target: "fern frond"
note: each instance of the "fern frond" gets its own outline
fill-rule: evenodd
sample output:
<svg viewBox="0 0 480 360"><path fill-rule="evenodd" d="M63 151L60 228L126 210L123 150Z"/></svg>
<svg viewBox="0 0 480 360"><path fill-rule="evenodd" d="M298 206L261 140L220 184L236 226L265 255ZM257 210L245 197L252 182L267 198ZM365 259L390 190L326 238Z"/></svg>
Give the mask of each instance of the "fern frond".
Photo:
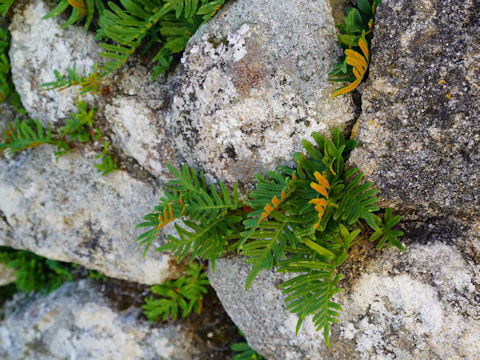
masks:
<svg viewBox="0 0 480 360"><path fill-rule="evenodd" d="M378 230L378 226L374 219L372 213L379 210L379 208L376 204L378 198L373 196L379 191L372 187L372 183L369 182L361 184L360 183L363 177L363 173L359 172L358 168L353 168L344 173L344 179L346 186L340 184L332 189L332 190L338 198L337 202L338 206L333 216L334 220L341 219L351 225L358 221L361 217L373 230Z"/></svg>
<svg viewBox="0 0 480 360"><path fill-rule="evenodd" d="M339 45L343 48L350 51L345 51L345 55L339 57L337 63L329 74L329 81L342 82L349 82L350 84L335 91L332 97L347 93L355 89L362 81L368 68L369 58L369 43L373 35L373 26L375 10L381 0L357 0L357 7L348 8L345 19L345 25L336 25L341 33L337 36ZM366 62L365 70L359 65L364 63L364 59ZM363 58L359 62L354 59L358 57ZM363 56L359 53L363 52Z"/></svg>
<svg viewBox="0 0 480 360"><path fill-rule="evenodd" d="M84 75L79 75L76 69L75 65L67 69L67 77L65 77L56 70L54 70L54 74L57 80L52 82L45 83L40 85L45 90L51 90L55 89L59 91L64 90L73 86L80 86L79 94L84 94L91 91L98 93L100 93L98 66L96 63L94 66L93 72L87 75L84 70Z"/></svg>
<svg viewBox="0 0 480 360"><path fill-rule="evenodd" d="M13 4L15 0L0 0L0 15L4 18L7 14L10 8Z"/></svg>
<svg viewBox="0 0 480 360"><path fill-rule="evenodd" d="M99 15L103 12L104 8L103 2L100 0L61 0L56 7L41 19L46 19L54 17L59 15L65 11L70 7L71 8L71 12L70 16L66 22L60 28L65 28L76 23L81 21L86 15L87 17L84 28L87 32L88 30L96 10Z"/></svg>
<svg viewBox="0 0 480 360"><path fill-rule="evenodd" d="M14 123L8 124L8 129L4 131L4 142L0 144L0 149L2 150L6 149L11 153L35 147L44 144L57 144L57 141L52 138L50 129L45 130L41 123L37 120L26 120L22 121L17 118Z"/></svg>
<svg viewBox="0 0 480 360"><path fill-rule="evenodd" d="M132 53L133 54L140 45L144 37L148 34L150 30L164 15L173 10L172 2L163 2L159 0L154 0L142 3L140 0L121 0L123 8L109 1L109 9L104 10L99 20L99 25L101 29L101 33L108 38L114 40L119 45L113 45L105 43L99 44L108 52L103 52L102 56L112 59L102 67L103 72L102 77L123 65Z"/></svg>
<svg viewBox="0 0 480 360"><path fill-rule="evenodd" d="M333 98L339 95L345 94L352 91L361 83L368 68L369 60L369 53L368 46L367 42L365 38L365 31L363 31L361 36L358 41L358 46L362 49L363 56L359 53L353 50L349 49L345 49L344 53L346 57L345 62L353 67L352 71L355 79L352 83L344 87L337 89L332 95Z"/></svg>
<svg viewBox="0 0 480 360"><path fill-rule="evenodd" d="M202 307L203 294L207 293L206 287L209 283L208 279L201 266L192 262L188 267L185 274L174 280L169 280L160 285L155 285L150 288L152 292L156 297L151 296L145 300L145 303L142 308L145 314L150 321L158 321L161 317L164 322L169 318L176 320L180 312L183 319L193 311L200 314Z"/></svg>
<svg viewBox="0 0 480 360"><path fill-rule="evenodd" d="M405 249L401 242L397 239L404 234L402 231L396 230L391 229L400 222L402 216L392 216L393 208L386 208L384 214L383 221L379 216L373 215L376 223L378 224L378 229L370 236L369 241L372 242L379 240L378 244L376 246L377 249L381 249L386 243L388 249L389 247L394 246L403 252Z"/></svg>
<svg viewBox="0 0 480 360"><path fill-rule="evenodd" d="M297 325L297 334L304 319L311 314L315 314L312 319L317 330L323 329L325 343L330 347L329 336L330 325L338 321L339 313L342 309L338 304L331 300L334 295L343 290L337 286L338 281L343 278L343 274L336 274L336 268L342 264L347 257L347 253L360 231L356 230L351 232L344 226L340 224L339 231L333 238L333 243L322 242L322 245L316 243L320 250L307 256L303 255L280 262L279 272L302 273L278 286L289 296L284 301L288 303L287 310L297 314L299 318ZM309 246L315 248L313 244Z"/></svg>
<svg viewBox="0 0 480 360"><path fill-rule="evenodd" d="M94 167L100 172L103 177L111 172L118 170L117 161L117 159L110 154L108 149L110 144L106 141L104 141L103 145L104 149L103 149L102 153L96 156L96 159L102 159L101 163L97 164L94 164Z"/></svg>
<svg viewBox="0 0 480 360"><path fill-rule="evenodd" d="M239 227L242 217L235 213L244 205L240 202L236 184L233 188L233 197L224 184L220 182L217 189L216 185L207 186L203 173L197 174L194 169L190 169L185 164L180 171L167 164L168 168L174 177L167 185L166 198L161 199L161 203L155 208L155 212L144 217L146 221L138 225L138 227L154 227L137 238L141 245L146 245L145 253L158 235L161 228L168 223L181 216L185 217L184 226L175 223L177 236L169 236L169 242L156 250L161 251L171 251L180 262L191 253L191 261L197 256L211 259L213 264L217 258L225 253L229 241L238 236L240 231Z"/></svg>
<svg viewBox="0 0 480 360"><path fill-rule="evenodd" d="M198 224L192 221L184 220L185 227L175 224L177 237L169 235L169 242L157 248L157 251L168 251L172 252L179 262L186 258L190 253L190 262L196 257L210 259L214 270L216 260L225 253L231 235L238 233L238 227L241 223L243 217L234 215L230 215L225 212L210 221Z"/></svg>

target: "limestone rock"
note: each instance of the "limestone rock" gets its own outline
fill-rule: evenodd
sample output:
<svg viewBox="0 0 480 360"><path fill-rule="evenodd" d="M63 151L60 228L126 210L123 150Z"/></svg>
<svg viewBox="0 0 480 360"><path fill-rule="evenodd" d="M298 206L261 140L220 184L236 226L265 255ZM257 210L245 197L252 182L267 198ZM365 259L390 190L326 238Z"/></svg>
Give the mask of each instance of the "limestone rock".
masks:
<svg viewBox="0 0 480 360"><path fill-rule="evenodd" d="M14 16L10 25L11 38L10 59L14 84L21 97L23 105L32 118L37 118L44 124L50 123L55 124L59 121L69 116L71 112L76 110L78 92L76 88L72 88L61 91L46 91L40 88L41 84L57 80L53 73L56 69L63 75L67 75L67 69L75 64L78 74L89 73L93 70L94 63L102 60L99 54L101 49L94 40L92 35L84 32L82 27L71 26L64 29L60 28L64 21L61 17L55 17L48 19L42 19L53 7L52 3L31 0L21 4L15 8ZM88 102L93 103L93 95L91 94L85 98Z"/></svg>
<svg viewBox="0 0 480 360"><path fill-rule="evenodd" d="M191 333L180 324L155 325L138 319L139 309L129 309L122 311L115 309L96 287L85 279L76 283L68 283L46 297L21 298L6 305L6 318L0 322L0 357L14 360L30 358L41 359L140 359L181 360L204 359L193 343Z"/></svg>
<svg viewBox="0 0 480 360"><path fill-rule="evenodd" d="M157 202L160 194L155 185L137 179L123 171L116 171L103 177L93 166L95 154L82 154L78 152L71 152L55 161L53 146L41 146L30 151L26 151L12 158L0 161L0 212L5 222L5 233L0 234L0 244L29 250L43 256L57 260L78 263L88 268L95 269L109 276L149 284L160 283L168 277L174 276L177 269L169 264L172 257L152 251L143 259L142 252L135 240L142 230L134 228Z"/></svg>
<svg viewBox="0 0 480 360"><path fill-rule="evenodd" d="M125 153L135 158L143 167L160 180L164 182L171 177L165 163L176 165L174 150L169 137L166 132L165 113L168 104L170 79L162 76L152 83L150 79L151 75L145 66L139 63L138 59L133 59L129 67L113 75L113 80L110 87L111 95L106 101L102 114L111 126L113 143Z"/></svg>
<svg viewBox="0 0 480 360"><path fill-rule="evenodd" d="M168 90L169 82L163 76L154 82L150 82L151 75L145 66L135 57L123 68L111 74L99 82L103 95L92 92L79 96L77 86L60 91L55 90L45 91L39 85L55 80L54 69L63 75L67 75L67 69L75 64L78 74L90 73L95 63L102 64L106 59L99 54L104 50L95 42L93 33L86 33L81 26L71 26L61 29L64 19L58 17L42 19L52 8L52 4L44 1L29 0L22 6L17 7L10 28L12 36L12 43L10 53L14 83L30 116L55 127L77 109L76 105L79 98L93 106L98 106L96 117L102 131L111 138L114 147L121 151L124 155L132 157L153 175L165 180L169 175L165 162L175 163L169 138L165 134L164 109L168 103Z"/></svg>
<svg viewBox="0 0 480 360"><path fill-rule="evenodd" d="M184 53L174 86L171 108L167 121L179 153L191 165L195 164L221 181L247 183L253 180L256 172L272 169L281 164L290 164L292 152L301 150L301 139L310 137L312 130L330 135L332 128L345 126L354 117L354 110L349 96L330 99L335 86L327 82L327 74L332 68L338 54L335 29L329 2L325 0L316 1L300 0L293 3L289 0L238 0L227 5L191 38Z"/></svg>
<svg viewBox="0 0 480 360"><path fill-rule="evenodd" d="M249 344L268 359L388 359L392 358L413 359L476 359L480 350L480 309L478 305L480 294L480 223L472 225L439 220L431 223L412 223L405 229L406 235L407 251L403 253L390 249L378 252L371 245L363 243L354 248L351 256L339 271L347 276L339 284L346 292L337 295L336 301L345 309L340 315L339 324L333 325L331 335L332 349L326 349L321 333L315 332L310 318L304 322L298 336L294 335L297 317L285 310L284 298L277 286L286 279L284 275L271 272L261 272L247 293L243 288L249 269L242 258L217 260L215 273L209 271L209 278L228 314L245 334Z"/></svg>
<svg viewBox="0 0 480 360"><path fill-rule="evenodd" d="M352 154L351 160L365 172L367 179L375 184L384 205L414 209L428 215L456 213L477 219L480 214L480 46L480 5L479 1L433 0L414 1L404 0L384 0L378 9L372 48L372 60L369 79L362 98L363 111L359 122L360 128L358 138L360 145Z"/></svg>

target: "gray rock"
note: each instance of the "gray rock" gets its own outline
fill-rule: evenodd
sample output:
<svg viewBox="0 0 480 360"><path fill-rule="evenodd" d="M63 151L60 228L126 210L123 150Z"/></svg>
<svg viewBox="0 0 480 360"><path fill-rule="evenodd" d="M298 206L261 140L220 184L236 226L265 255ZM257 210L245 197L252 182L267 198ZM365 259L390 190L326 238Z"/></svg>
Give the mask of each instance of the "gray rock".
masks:
<svg viewBox="0 0 480 360"><path fill-rule="evenodd" d="M32 0L20 4L14 8L14 14L10 26L11 38L10 59L12 67L12 76L16 88L21 97L23 105L32 118L37 118L44 124L54 124L69 116L71 112L76 110L78 91L75 87L61 91L46 91L40 88L41 84L56 80L53 71L57 70L63 75L67 75L67 69L75 64L78 74L89 73L93 70L94 63L102 61L99 47L94 40L92 35L84 32L82 27L71 26L65 29L60 28L64 21L60 16L44 20L41 19L53 8L54 4L43 1L36 1ZM92 104L94 100L93 94L89 94L82 99Z"/></svg>
<svg viewBox="0 0 480 360"><path fill-rule="evenodd" d="M298 336L295 335L296 317L285 310L284 298L277 286L286 279L284 275L271 272L261 272L248 292L243 289L249 269L242 258L217 260L216 272L209 272L209 278L228 314L245 334L249 344L268 359L446 359L476 359L480 351L480 309L478 305L480 297L480 223L471 224L440 220L429 223L409 223L406 233L407 252L402 253L392 249L378 252L369 244L361 243L354 248L349 259L339 271L347 276L338 284L346 290L335 298L343 308L338 325L332 325L331 341L332 349L326 349L321 333L316 333L310 318L304 322Z"/></svg>
<svg viewBox="0 0 480 360"><path fill-rule="evenodd" d="M104 50L94 41L94 33L85 33L82 26L70 26L65 29L60 28L64 21L61 17L42 19L52 8L53 4L43 1L31 0L16 8L10 27L12 38L12 43L10 53L14 83L30 116L38 119L43 123L58 126L77 108L76 104L79 99L99 108L96 115L97 123L105 134L110 136L113 146L126 156L132 157L153 175L165 180L169 174L164 163L175 163L169 139L165 134L165 121L163 113L168 97L168 80L162 77L151 83L149 71L135 57L122 69L99 81L100 88L105 90L105 94L92 92L79 96L77 86L60 91L55 90L45 91L39 85L56 80L53 71L58 70L60 74L66 75L68 68L76 65L78 74L90 73L95 63L103 64L106 59L99 54Z"/></svg>
<svg viewBox="0 0 480 360"><path fill-rule="evenodd" d="M294 3L289 0L238 0L227 5L208 23L201 28L189 41L178 70L169 117L167 121L179 153L191 165L197 165L218 179L229 183L238 182L247 183L253 180L255 174L291 162L291 153L301 149L301 139L310 137L312 130L330 135L332 127L343 127L354 117L354 110L349 96L330 99L335 86L327 82L327 75L335 62L339 51L336 44L336 33L328 0L315 1L301 0Z"/></svg>
<svg viewBox="0 0 480 360"><path fill-rule="evenodd" d="M434 0L415 1L405 0L384 0L378 9L372 48L372 60L369 79L362 98L363 111L359 123L360 130L357 139L361 144L353 153L351 159L377 187L383 204L399 208L412 209L429 216L455 213L475 218L480 215L480 57L480 5L478 1Z"/></svg>
<svg viewBox="0 0 480 360"><path fill-rule="evenodd" d="M150 251L146 257L142 258L142 252L135 240L142 230L134 228L157 202L160 194L155 185L136 179L124 171L116 171L103 177L93 166L95 153L87 153L71 152L55 161L53 146L42 146L29 151L24 152L12 158L0 161L0 213L5 221L0 238L0 244L29 250L43 256L57 260L78 263L88 268L95 269L111 277L124 279L146 284L161 283L165 278L175 276L178 270L171 256Z"/></svg>
<svg viewBox="0 0 480 360"><path fill-rule="evenodd" d="M139 309L130 309L120 311L113 307L97 288L86 280L67 284L45 297L35 296L30 298L20 297L6 305L6 317L0 324L0 358L11 359L118 359L152 359L179 360L204 359L194 345L191 333L181 324L154 325L138 319Z"/></svg>
<svg viewBox="0 0 480 360"><path fill-rule="evenodd" d="M139 63L139 59L134 58L128 68L113 75L113 80L110 86L111 96L106 99L105 104L102 108L102 114L111 126L113 143L126 154L132 156L146 169L161 181L166 182L171 176L166 167L166 162L176 166L174 150L169 137L166 132L165 113L168 103L170 79L162 76L152 83L150 79L151 75L147 68Z"/></svg>

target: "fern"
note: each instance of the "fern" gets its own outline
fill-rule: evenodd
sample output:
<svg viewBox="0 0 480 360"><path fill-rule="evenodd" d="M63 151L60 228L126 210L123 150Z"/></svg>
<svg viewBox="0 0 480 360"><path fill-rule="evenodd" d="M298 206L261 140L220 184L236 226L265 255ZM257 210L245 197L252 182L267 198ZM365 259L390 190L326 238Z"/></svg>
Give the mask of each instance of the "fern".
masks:
<svg viewBox="0 0 480 360"><path fill-rule="evenodd" d="M347 260L349 249L358 241L361 230L367 226L375 231L369 241L378 241L377 248L395 246L403 251L403 247L398 238L403 233L392 229L400 220L400 216L392 216L392 209L386 209L383 219L374 214L378 210L376 192L371 183L362 183L363 174L356 168L345 169L345 161L358 142L352 140L346 140L339 130L335 128L331 141L317 133L312 134L315 144L302 140L305 152L292 154L298 168L279 167L276 171L267 172L265 177L257 175L258 184L245 205L239 202L235 186L233 199L223 184L219 183L220 193L215 186L207 187L202 174L198 175L185 165L180 172L168 166L175 178L169 182L166 195L152 213L144 217L146 221L138 226L152 228L137 239L146 247L146 251L158 235L161 228L172 221L182 218L184 224L175 223L177 236L169 236L169 242L156 250L171 250L180 261L190 254L191 260L197 256L211 261L214 267L215 260L227 250L236 247L241 254L247 257L246 264L253 264L244 287L249 288L260 271L273 269L298 275L279 286L286 295L287 309L298 315L297 333L306 317L312 315L315 328L322 331L326 344L330 346L329 334L331 325L337 322L342 307L334 301L334 295L341 291L339 283L343 276L337 269ZM243 219L243 232L239 223Z"/></svg>
<svg viewBox="0 0 480 360"><path fill-rule="evenodd" d="M235 343L231 345L231 349L237 353L233 356L232 360L264 360L264 358L249 346L247 342L243 342L241 343Z"/></svg>
<svg viewBox="0 0 480 360"><path fill-rule="evenodd" d="M96 156L96 159L102 159L101 163L97 164L94 164L94 167L100 172L101 172L102 177L110 173L119 169L117 163L117 159L110 154L108 150L109 144L108 142L104 141L103 145L104 149L100 155Z"/></svg>
<svg viewBox="0 0 480 360"><path fill-rule="evenodd" d="M389 243L403 250L403 247L397 238L401 233L390 229L399 222L399 217L391 218L391 209L386 213L383 222L374 212L378 210L376 192L371 183L361 183L363 175L356 167L345 171L345 161L349 153L358 143L353 140L346 140L338 130L334 130L332 140L327 139L317 133L312 134L317 146L305 140L302 143L306 153L294 154L294 158L297 162L297 169L280 168L277 172L268 172L270 182L259 175L257 189L250 195L254 198L247 204L255 210L248 215L252 218L244 221L244 225L249 230L244 233L244 239L239 248L242 254L249 258L245 261L254 265L246 281L247 290L261 269L272 269L274 264L278 271L300 274L280 286L286 295L287 309L298 315L297 333L305 317L312 315L316 328L323 331L326 344L330 347L329 336L330 325L337 321L341 307L331 299L341 290L338 285L343 276L337 272L337 268L347 259L349 248L356 243L361 227L359 222L363 221L375 231L372 241L381 237L380 246L391 239ZM292 193L281 202L269 200L276 196L285 184L291 185Z"/></svg>
<svg viewBox="0 0 480 360"><path fill-rule="evenodd" d="M137 239L145 248L146 253L164 225L179 218L183 218L183 225L175 223L177 236L170 235L168 243L158 248L157 251L171 251L176 257L179 262L190 254L190 262L197 256L210 259L215 266L215 260L224 254L230 241L239 236L239 228L242 218L239 214L243 205L239 199L236 185L233 189L233 197L222 182L218 184L219 192L214 184L208 187L202 172L199 177L194 170L185 166L179 171L167 165L175 179L170 181L165 192L166 197L161 199L159 204L152 213L144 217L145 222L141 223L137 227L152 227L149 231L142 234Z"/></svg>
<svg viewBox="0 0 480 360"><path fill-rule="evenodd" d="M357 0L357 8L346 8L345 25L336 25L340 32L338 36L338 43L344 49L344 55L340 56L332 71L329 74L329 81L342 82L351 82L347 86L337 89L332 96L333 97L350 92L356 88L363 80L367 71L369 62L369 48L373 32L373 26L375 11L381 0Z"/></svg>
<svg viewBox="0 0 480 360"><path fill-rule="evenodd" d="M26 292L30 292L35 291L43 293L48 293L58 288L66 281L72 281L73 278L66 264L44 258L30 252L21 250L16 250L5 247L0 247L0 262L5 263L10 268L15 269L16 282L15 282L17 289Z"/></svg>
<svg viewBox="0 0 480 360"><path fill-rule="evenodd" d="M183 318L187 316L193 311L200 315L202 307L203 294L207 293L206 287L209 283L208 279L201 266L195 263L191 263L186 270L186 275L182 275L178 279L166 281L161 285L156 285L151 287L151 292L159 297L151 296L145 300L145 304L142 307L144 313L150 321L157 321L161 319L165 321L170 318L175 321L178 318L180 311Z"/></svg>
<svg viewBox="0 0 480 360"><path fill-rule="evenodd" d="M380 240L375 248L380 249L386 244L388 249L393 245L401 250L405 250L398 238L403 235L403 231L393 230L391 229L401 221L401 217L397 215L392 217L392 208L386 208L384 214L383 221L379 216L373 215L378 227L374 234L371 235L369 239L371 243Z"/></svg>
<svg viewBox="0 0 480 360"><path fill-rule="evenodd" d="M84 75L78 75L75 64L73 67L67 69L67 76L65 77L56 70L54 70L54 74L57 80L52 82L45 83L40 85L45 90L51 90L55 89L59 91L64 90L73 86L80 86L79 94L84 94L91 91L98 93L100 93L98 66L96 63L94 66L93 72L87 75L86 75L84 71Z"/></svg>
<svg viewBox="0 0 480 360"><path fill-rule="evenodd" d="M13 4L15 0L0 0L0 15L4 18L7 14L10 8Z"/></svg>
<svg viewBox="0 0 480 360"><path fill-rule="evenodd" d="M12 125L12 123L8 125L8 129L4 131L4 142L0 144L0 150L6 150L10 153L23 150L41 145L42 144L48 144L57 145L61 149L68 148L67 144L60 140L52 138L51 130L49 129L45 130L44 128L38 120L27 120L21 121L18 117Z"/></svg>
<svg viewBox="0 0 480 360"><path fill-rule="evenodd" d="M60 0L57 6L53 10L43 17L43 19L51 18L59 15L65 11L69 8L71 9L71 13L68 19L60 28L65 28L71 25L75 24L79 22L86 16L85 26L84 24L85 31L88 31L94 15L95 13L102 14L105 7L101 0Z"/></svg>
<svg viewBox="0 0 480 360"><path fill-rule="evenodd" d="M173 1L159 0L142 1L138 0L122 0L121 6L109 1L109 8L100 15L98 38L106 38L112 42L104 42L100 44L106 51L101 54L110 59L102 68L103 72L102 77L123 65L134 52L141 46L144 39L149 37L160 43L161 47L153 59L154 65L153 79L168 69L173 59L173 54L183 51L189 38L195 33L199 26L211 17L225 1L223 0L177 0Z"/></svg>

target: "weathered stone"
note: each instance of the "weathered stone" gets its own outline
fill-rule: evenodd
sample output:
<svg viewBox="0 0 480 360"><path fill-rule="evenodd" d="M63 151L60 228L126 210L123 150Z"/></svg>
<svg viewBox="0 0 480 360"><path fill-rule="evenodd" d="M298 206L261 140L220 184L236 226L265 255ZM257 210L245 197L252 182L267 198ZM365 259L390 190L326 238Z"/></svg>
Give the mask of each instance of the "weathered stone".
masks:
<svg viewBox="0 0 480 360"><path fill-rule="evenodd" d="M360 244L353 249L351 256L339 271L347 276L338 284L346 290L335 298L343 308L338 324L332 326L331 349L325 347L321 333L315 332L310 318L304 322L298 336L295 335L296 317L285 310L284 297L277 286L286 279L284 275L271 272L261 272L248 291L243 290L249 268L242 258L218 260L215 273L209 272L209 278L228 314L244 333L250 345L268 359L388 359L392 358L413 359L475 359L480 351L480 309L478 305L480 297L480 224L464 224L440 220L430 223L409 223L404 240L407 244L407 251L403 253L391 249L378 252L369 244Z"/></svg>
<svg viewBox="0 0 480 360"><path fill-rule="evenodd" d="M0 286L8 285L9 284L15 282L16 278L15 274L14 273L14 269L7 267L4 263L0 263Z"/></svg>
<svg viewBox="0 0 480 360"><path fill-rule="evenodd" d="M95 269L109 276L148 284L161 283L165 278L175 276L177 269L170 265L171 256L150 251L144 260L142 252L135 240L142 230L134 228L157 202L160 194L155 185L138 180L122 170L103 176L93 167L95 154L81 154L77 152L71 152L55 161L53 146L42 146L0 162L0 212L5 222L5 234L0 235L0 244L32 251L42 256L62 261L75 262L89 268Z"/></svg>
<svg viewBox="0 0 480 360"><path fill-rule="evenodd" d="M205 25L190 39L179 67L169 116L167 120L179 153L190 164L198 165L208 173L223 181L248 183L253 180L256 172L264 172L281 164L291 164L291 153L301 149L301 139L310 137L312 130L330 135L332 127L343 127L354 117L354 110L349 96L330 99L335 85L327 82L327 75L335 62L339 51L336 44L336 33L328 0L314 1L301 0L293 3L289 0L238 0L225 6L210 22Z"/></svg>
<svg viewBox="0 0 480 360"><path fill-rule="evenodd" d="M97 288L86 280L75 283L68 283L46 297L35 296L30 298L20 297L7 304L5 311L6 317L0 324L0 357L11 359L96 359L160 359L177 360L206 359L193 343L192 334L182 324L176 323L158 326L139 319L139 309L130 308L124 311L116 310Z"/></svg>
<svg viewBox="0 0 480 360"><path fill-rule="evenodd" d="M383 204L400 208L410 208L429 216L454 213L476 218L480 215L480 37L480 5L479 1L433 0L414 1L406 0L384 0L378 9L372 48L372 60L369 79L362 98L363 111L359 123L360 130L357 139L361 144L352 154L351 161L356 164L377 187Z"/></svg>
<svg viewBox="0 0 480 360"><path fill-rule="evenodd" d="M151 75L145 66L135 57L122 69L111 74L98 82L103 94L92 92L79 96L77 86L60 91L55 90L45 91L39 85L55 80L54 69L63 75L67 75L67 69L75 64L78 74L91 73L94 63L103 64L106 59L99 54L104 51L94 40L94 34L85 32L82 26L70 26L61 30L64 19L58 17L42 19L52 8L53 4L43 1L30 0L25 4L17 7L10 27L12 38L10 55L12 63L12 72L15 85L30 116L39 119L42 123L57 126L77 108L77 102L79 98L93 106L98 106L96 117L102 131L111 138L113 146L126 156L130 156L151 173L164 181L168 176L165 162L175 163L169 139L165 134L164 109L168 103L168 80L162 76L155 82L150 81Z"/></svg>
<svg viewBox="0 0 480 360"><path fill-rule="evenodd" d="M164 182L171 177L165 163L176 165L173 148L170 139L166 133L166 128L164 112L168 104L168 97L169 79L162 76L154 82L150 81L151 74L146 67L134 61L134 65L114 75L110 90L112 94L103 108L103 115L111 125L113 143L125 153L132 156L145 168L152 174Z"/></svg>
<svg viewBox="0 0 480 360"><path fill-rule="evenodd" d="M75 111L78 97L78 89L74 87L60 91L45 91L39 85L56 80L53 71L57 70L63 75L67 75L67 68L75 66L79 74L90 73L93 69L94 63L102 60L99 54L101 49L94 40L92 35L85 33L81 27L71 26L64 29L60 28L64 21L61 17L55 17L43 20L42 18L53 8L54 4L31 0L17 6L10 26L11 38L10 56L13 80L16 88L21 97L23 105L32 118L37 118L44 124L49 123L54 124L68 117L72 111ZM92 93L83 98L91 104L95 101Z"/></svg>

